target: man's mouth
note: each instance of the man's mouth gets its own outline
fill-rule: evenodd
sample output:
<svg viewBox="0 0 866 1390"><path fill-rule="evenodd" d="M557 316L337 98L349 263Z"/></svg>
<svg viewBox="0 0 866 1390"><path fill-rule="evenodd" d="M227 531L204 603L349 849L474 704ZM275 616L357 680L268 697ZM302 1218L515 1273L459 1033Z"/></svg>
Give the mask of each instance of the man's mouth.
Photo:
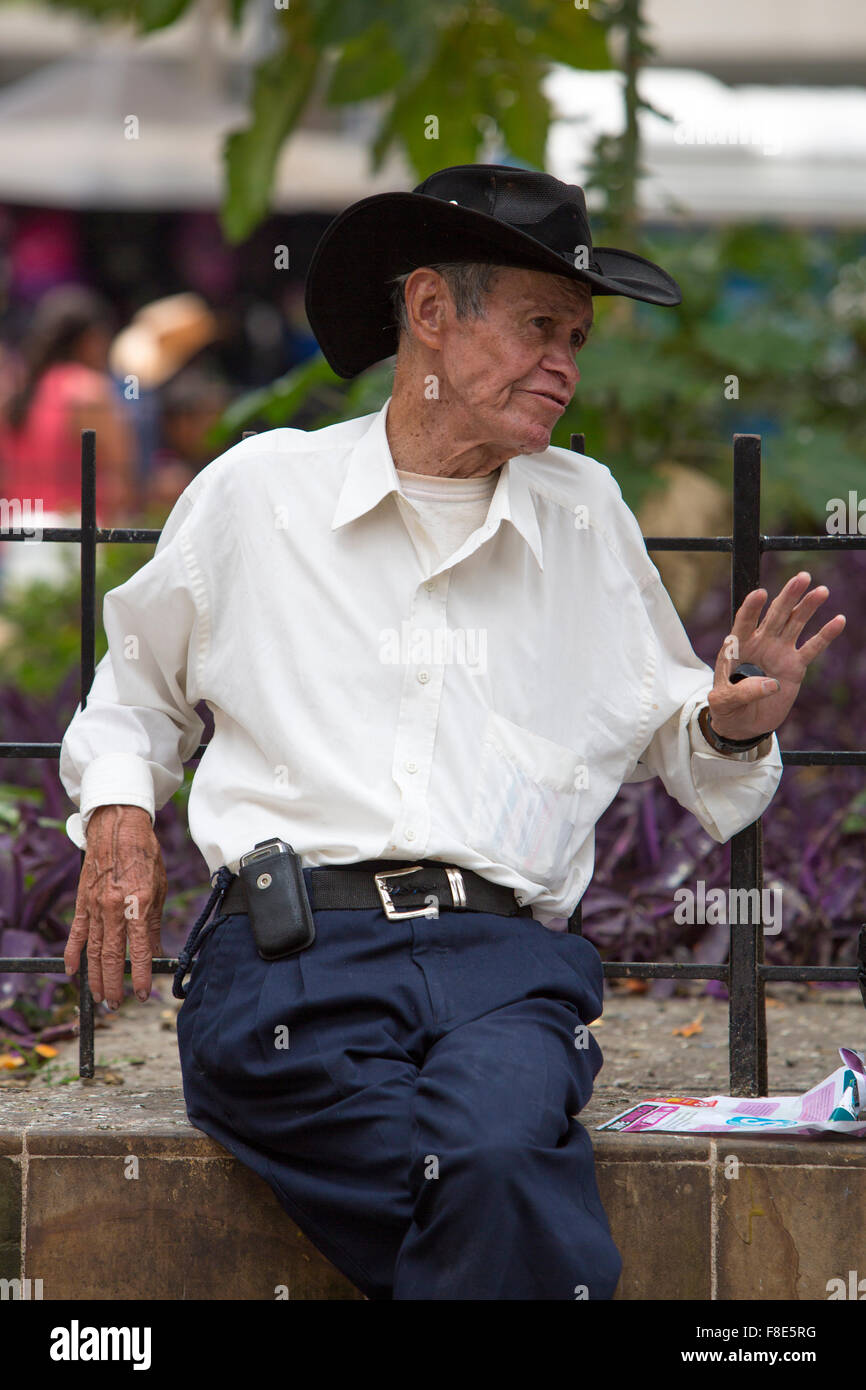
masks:
<svg viewBox="0 0 866 1390"><path fill-rule="evenodd" d="M560 397L556 396L552 393L539 390L529 390L528 393L546 400L557 407L560 411L564 411L568 403Z"/></svg>

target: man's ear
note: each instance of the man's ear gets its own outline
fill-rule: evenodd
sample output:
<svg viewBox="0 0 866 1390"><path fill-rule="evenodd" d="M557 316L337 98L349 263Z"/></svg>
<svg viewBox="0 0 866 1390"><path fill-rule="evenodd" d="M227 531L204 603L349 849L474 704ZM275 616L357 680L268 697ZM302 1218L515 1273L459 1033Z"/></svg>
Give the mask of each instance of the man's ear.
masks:
<svg viewBox="0 0 866 1390"><path fill-rule="evenodd" d="M405 301L411 336L434 351L441 348L441 333L450 305L450 295L444 277L429 267L418 267L410 275L405 284Z"/></svg>

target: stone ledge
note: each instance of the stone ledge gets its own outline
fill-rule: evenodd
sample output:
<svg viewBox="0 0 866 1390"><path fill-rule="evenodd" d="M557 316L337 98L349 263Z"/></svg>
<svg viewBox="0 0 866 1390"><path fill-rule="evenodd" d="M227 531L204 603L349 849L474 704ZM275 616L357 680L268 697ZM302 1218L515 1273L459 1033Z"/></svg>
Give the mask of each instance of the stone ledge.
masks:
<svg viewBox="0 0 866 1390"><path fill-rule="evenodd" d="M342 1300L362 1297L293 1224L265 1183L188 1122L180 1088L107 1094L105 1089L74 1083L61 1095L6 1091L0 1101L0 1278L42 1278L45 1299L273 1299L279 1285L294 1299ZM641 1096L600 1087L580 1117L592 1137L602 1199L625 1264L616 1299L826 1299L829 1279L866 1274L866 1143L705 1136L600 1134L594 1127ZM138 1161L138 1178L124 1176L130 1155ZM737 1177L730 1176L729 1156L737 1157ZM22 1269L21 1231L26 1245Z"/></svg>

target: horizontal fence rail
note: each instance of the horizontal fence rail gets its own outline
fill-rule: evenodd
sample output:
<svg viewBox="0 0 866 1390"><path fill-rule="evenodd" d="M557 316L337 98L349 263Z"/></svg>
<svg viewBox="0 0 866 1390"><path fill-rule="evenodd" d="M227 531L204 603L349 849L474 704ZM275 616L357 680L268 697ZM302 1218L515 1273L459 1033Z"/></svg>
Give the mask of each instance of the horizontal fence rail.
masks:
<svg viewBox="0 0 866 1390"><path fill-rule="evenodd" d="M731 837L730 889L758 892L759 919L756 923L730 924L729 961L715 964L604 961L604 975L609 979L717 980L729 991L729 1067L731 1095L747 1097L768 1094L765 981L859 983L866 1004L866 924L860 928L858 963L850 966L777 966L764 963L763 905L762 824L760 819ZM759 586L761 554L770 551L832 551L866 549L866 534L765 536L760 533L760 435L733 435L733 534L729 537L644 537L647 551L723 552L731 555L731 622L747 594ZM157 544L162 532L156 528L97 527L95 511L95 431L82 430L81 527L40 527L40 542L77 542L80 546L81 601L80 702L84 708L95 670L96 584L96 546L102 544ZM79 972L79 1074L83 1079L94 1076L94 1023L85 947ZM866 750L781 750L783 766L861 766L866 764ZM63 957L0 958L0 973L64 974ZM59 758L61 743L0 742L0 758ZM0 539L32 544L33 530L27 527L0 527ZM178 964L177 958L158 958L152 962L153 974L174 974ZM579 902L569 922L569 930L580 932L582 915ZM584 435L572 434L571 449L584 453ZM207 745L200 745L188 762L202 757ZM125 974L132 973L127 959Z"/></svg>

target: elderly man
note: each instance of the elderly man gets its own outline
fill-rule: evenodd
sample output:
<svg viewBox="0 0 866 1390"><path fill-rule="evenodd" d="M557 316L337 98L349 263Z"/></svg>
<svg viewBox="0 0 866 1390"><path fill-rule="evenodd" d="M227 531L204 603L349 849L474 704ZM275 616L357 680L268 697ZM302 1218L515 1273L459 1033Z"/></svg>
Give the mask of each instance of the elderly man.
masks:
<svg viewBox="0 0 866 1390"><path fill-rule="evenodd" d="M588 1026L602 1013L603 973L597 950L565 925L592 876L594 825L623 782L654 776L721 842L763 813L782 774L775 729L788 713L809 663L844 627L839 615L797 650L795 638L828 595L801 573L768 606L762 589L744 601L713 671L696 657L617 485L604 464L549 445L551 431L573 395L597 292L671 306L681 302L677 284L657 266L625 251L593 247L582 191L542 174L494 165L441 170L413 191L367 198L333 221L316 250L307 284L307 313L329 363L346 378L397 350L393 393L381 410L315 432L276 428L233 447L192 480L169 516L153 559L104 601L109 650L62 743L61 778L78 809L68 832L87 853L65 961L73 972L87 940L93 998L119 1003L127 931L135 992L146 999L167 883L152 818L177 788L204 729L195 705L211 708L215 733L192 783L189 828L217 883L182 957L176 986L195 955L177 1030L189 1118L268 1181L291 1218L370 1299L610 1299L622 1267L597 1190L589 1135L578 1119L603 1058ZM729 680L742 661L763 672Z"/></svg>

